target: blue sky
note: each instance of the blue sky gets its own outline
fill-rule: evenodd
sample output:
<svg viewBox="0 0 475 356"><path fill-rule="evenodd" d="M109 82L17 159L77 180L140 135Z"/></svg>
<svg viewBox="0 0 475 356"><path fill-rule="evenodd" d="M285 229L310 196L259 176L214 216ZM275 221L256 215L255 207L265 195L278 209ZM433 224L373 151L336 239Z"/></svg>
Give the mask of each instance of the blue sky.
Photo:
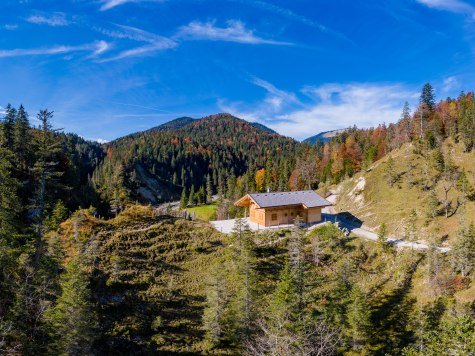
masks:
<svg viewBox="0 0 475 356"><path fill-rule="evenodd" d="M475 82L475 3L459 0L334 0L330 1L310 0L265 1L250 0L2 0L0 6L0 105L24 103L33 118L40 107L55 110L54 125L70 132L75 132L87 138L110 140L132 132L143 130L181 116L200 117L219 112L229 112L244 119L261 122L282 134L302 139L322 131L356 125L366 127L398 120L405 99L415 106L420 89L425 82L432 83L439 99L473 89Z"/></svg>

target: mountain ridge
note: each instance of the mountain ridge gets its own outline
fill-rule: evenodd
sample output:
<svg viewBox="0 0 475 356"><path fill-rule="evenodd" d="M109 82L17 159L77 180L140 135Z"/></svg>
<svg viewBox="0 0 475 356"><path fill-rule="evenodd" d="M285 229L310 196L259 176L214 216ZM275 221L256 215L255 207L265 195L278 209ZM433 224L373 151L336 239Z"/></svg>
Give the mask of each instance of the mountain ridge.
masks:
<svg viewBox="0 0 475 356"><path fill-rule="evenodd" d="M190 125L199 121L206 121L213 118L217 117L222 118L232 118L244 121L256 128L267 133L276 135L280 135L280 134L268 127L260 123L256 122L251 122L237 117L231 114L227 113L217 113L198 118L194 118L186 116L181 117L174 119L153 127L145 130L132 133L115 139L109 142L113 142L128 137L136 137L144 133L156 132L165 131L174 131L182 129L189 125Z"/></svg>

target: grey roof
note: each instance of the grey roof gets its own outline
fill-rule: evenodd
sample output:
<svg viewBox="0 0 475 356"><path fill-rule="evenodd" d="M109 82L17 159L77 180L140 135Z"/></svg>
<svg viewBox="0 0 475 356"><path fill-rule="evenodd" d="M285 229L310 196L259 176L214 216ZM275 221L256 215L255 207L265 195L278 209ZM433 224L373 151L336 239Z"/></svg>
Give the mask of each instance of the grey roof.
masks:
<svg viewBox="0 0 475 356"><path fill-rule="evenodd" d="M303 204L308 208L326 206L332 205L331 203L316 193L312 190L307 190L303 191L276 192L264 193L255 193L249 194L252 199L262 208L278 206L296 205Z"/></svg>

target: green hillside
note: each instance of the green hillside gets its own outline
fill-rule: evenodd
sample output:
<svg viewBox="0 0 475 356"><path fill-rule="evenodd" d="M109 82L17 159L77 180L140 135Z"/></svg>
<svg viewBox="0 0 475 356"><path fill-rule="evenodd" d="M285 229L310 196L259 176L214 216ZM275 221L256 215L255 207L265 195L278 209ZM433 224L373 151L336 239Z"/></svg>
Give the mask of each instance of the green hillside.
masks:
<svg viewBox="0 0 475 356"><path fill-rule="evenodd" d="M127 210L115 219L104 221L96 219L86 211L79 211L68 221L62 224L59 232L66 254L65 263L79 255L91 278L91 289L101 326L95 339L95 350L102 354L124 354L136 352L197 352L203 336L201 321L204 304L208 267L223 251L224 237L208 226L163 216L153 216L153 209L138 206Z"/></svg>
<svg viewBox="0 0 475 356"><path fill-rule="evenodd" d="M455 241L458 229L461 225L475 223L475 201L474 197L475 177L475 151L465 152L461 143L455 143L451 140L446 140L441 148L422 152L413 144L407 144L393 151L387 156L374 164L367 170L342 183L338 188L339 194L337 209L342 212L349 212L363 221L364 225L376 230L385 222L390 232L401 238L405 235L411 212L416 211L416 225L418 232L418 240L424 240L430 243L438 244L445 241L449 243ZM445 190L448 191L446 200Z"/></svg>
<svg viewBox="0 0 475 356"><path fill-rule="evenodd" d="M207 224L154 215L152 208L136 206L125 211L116 218L107 221L94 218L89 211L82 210L62 224L57 234L51 234L47 244L57 246L58 236L62 252L61 264L70 272L74 261L80 261L80 267L88 278L92 310L88 315L95 318L97 325L88 340L96 354L243 354L264 346L270 333L281 340L274 346L277 350L284 347L292 354L319 350L327 354L379 354L409 352L421 340L436 353L462 350L458 344L462 335L452 333L451 328L462 328L464 315L471 315L470 305L475 299L473 292L469 289L471 278L461 278L451 273L452 256L419 254L407 250L398 252L376 243L345 237L332 225L323 226L308 233L298 229L257 235L246 231L231 236L221 235ZM67 291L65 282L60 280L60 287L55 293L61 301ZM420 330L420 317L433 318L430 325ZM467 334L467 347L474 347L473 330ZM309 330L316 329L320 333L315 340ZM430 333L436 329L439 338L432 340ZM287 339L300 340L294 344L287 344ZM434 257L439 265L436 270L433 266ZM52 313L60 313L52 303ZM302 337L314 340L308 345Z"/></svg>

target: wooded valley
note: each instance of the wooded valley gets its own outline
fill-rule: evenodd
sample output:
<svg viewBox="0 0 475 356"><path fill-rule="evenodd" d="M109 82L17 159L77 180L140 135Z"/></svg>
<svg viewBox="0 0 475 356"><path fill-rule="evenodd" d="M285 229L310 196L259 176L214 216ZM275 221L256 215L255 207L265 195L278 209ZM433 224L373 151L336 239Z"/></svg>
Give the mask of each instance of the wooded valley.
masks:
<svg viewBox="0 0 475 356"><path fill-rule="evenodd" d="M0 130L0 354L17 355L201 354L300 355L471 355L475 354L475 99L471 91L436 103L433 87L426 83L413 113L407 103L398 122L371 128L350 127L325 142L306 143L282 136L262 125L242 120L225 113L199 119L183 118L102 145L55 129L53 112L41 110L36 117L39 126L32 126L26 108L7 106ZM324 195L339 190L338 210L360 217L379 234L377 243L345 235L331 222L308 231L297 223L294 228L256 233L250 230L243 219L244 211L232 202L249 192L267 191L314 189ZM233 234L218 233L207 221L182 219L166 204L180 201L178 210L215 203L217 219L237 218ZM386 239L390 233L409 240L423 239L432 247L427 250L396 249ZM434 248L445 243L451 250L443 254Z"/></svg>

